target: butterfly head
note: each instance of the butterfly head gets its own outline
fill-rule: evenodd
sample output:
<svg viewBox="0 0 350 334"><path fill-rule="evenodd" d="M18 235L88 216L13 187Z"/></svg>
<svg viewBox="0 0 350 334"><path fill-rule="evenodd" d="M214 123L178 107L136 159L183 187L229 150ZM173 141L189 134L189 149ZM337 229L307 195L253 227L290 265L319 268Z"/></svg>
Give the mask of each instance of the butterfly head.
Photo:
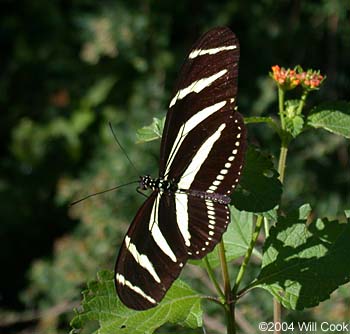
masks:
<svg viewBox="0 0 350 334"><path fill-rule="evenodd" d="M150 175L146 175L144 176L140 176L139 184L139 188L142 190L146 190L152 188L153 180Z"/></svg>

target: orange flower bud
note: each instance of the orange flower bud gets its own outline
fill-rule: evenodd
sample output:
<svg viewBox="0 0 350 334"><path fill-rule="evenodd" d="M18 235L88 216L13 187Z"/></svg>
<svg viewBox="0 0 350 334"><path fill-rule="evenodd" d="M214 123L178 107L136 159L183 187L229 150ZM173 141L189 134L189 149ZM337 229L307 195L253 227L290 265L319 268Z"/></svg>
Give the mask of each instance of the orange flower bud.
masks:
<svg viewBox="0 0 350 334"><path fill-rule="evenodd" d="M312 90L318 89L322 83L324 81L325 77L321 75L319 71L311 70L311 69L305 72L299 65L293 69L286 69L275 64L272 68L272 73L269 74L281 89L285 90L289 90L293 89L299 85L302 85L305 89Z"/></svg>
<svg viewBox="0 0 350 334"><path fill-rule="evenodd" d="M293 89L300 84L300 81L297 74L295 70L282 68L278 65L274 65L276 66L272 66L272 73L270 74L274 81L276 81L279 86L283 89L285 90L289 90Z"/></svg>

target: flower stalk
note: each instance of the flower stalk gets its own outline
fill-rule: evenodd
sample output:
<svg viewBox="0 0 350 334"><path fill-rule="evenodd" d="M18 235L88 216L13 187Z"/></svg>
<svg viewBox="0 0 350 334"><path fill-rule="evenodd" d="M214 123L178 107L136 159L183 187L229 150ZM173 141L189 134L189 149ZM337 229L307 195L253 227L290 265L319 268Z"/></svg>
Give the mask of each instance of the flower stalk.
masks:
<svg viewBox="0 0 350 334"><path fill-rule="evenodd" d="M301 66L297 66L293 69L286 69L277 65L272 67L270 75L275 82L278 88L278 98L281 132L280 130L281 143L278 167L279 178L282 184L284 182L287 156L288 152L288 146L290 141L298 132L294 124L296 117L302 117L302 112L306 102L307 97L310 91L317 90L325 79L325 76L321 75L319 71L315 71L311 69L304 71ZM302 86L302 93L297 107L293 113L293 111L288 113L286 111L285 92L296 88L298 86ZM281 323L281 305L275 297L273 301L274 317L274 323ZM286 123L287 119L293 126L288 128ZM281 332L275 329L275 334L279 334Z"/></svg>

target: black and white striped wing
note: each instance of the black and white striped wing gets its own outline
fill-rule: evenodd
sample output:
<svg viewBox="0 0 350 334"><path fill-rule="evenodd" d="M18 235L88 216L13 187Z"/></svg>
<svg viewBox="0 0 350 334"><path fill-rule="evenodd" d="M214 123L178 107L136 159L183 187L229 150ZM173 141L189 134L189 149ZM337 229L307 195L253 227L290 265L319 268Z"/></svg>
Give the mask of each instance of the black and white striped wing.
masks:
<svg viewBox="0 0 350 334"><path fill-rule="evenodd" d="M127 306L134 309L139 310L147 309L156 306L158 302L162 299L174 280L178 277L187 259L187 254L182 233L177 223L175 212L175 199L173 194L164 194L154 191L139 210L130 227L125 237L116 263L115 274L115 283L118 294L122 302Z"/></svg>
<svg viewBox="0 0 350 334"><path fill-rule="evenodd" d="M236 103L239 51L239 44L237 39L230 29L225 27L220 27L211 30L202 36L192 48L188 55L182 68L170 102L162 138L160 157L160 176L170 175L178 179L182 174L183 164L177 164L181 159L184 163L188 162L206 137L205 133L208 127L214 130L213 120L220 124L224 118L232 114ZM202 137L197 139L192 135L191 131L198 126L204 131ZM174 159L177 155L179 159L174 163ZM186 146L182 144L186 141Z"/></svg>
<svg viewBox="0 0 350 334"><path fill-rule="evenodd" d="M240 176L245 148L246 134L242 117L235 109L235 100L237 89L239 46L235 35L227 28L215 28L201 37L191 50L182 68L169 108L162 137L160 157L160 177L166 181L176 182L178 191L154 191L139 210L126 235L116 265L116 287L120 298L125 305L138 310L147 309L154 306L162 299L172 283L178 276L188 258L201 258L211 251L220 240L230 220L227 202L221 203L217 199L227 199Z"/></svg>
<svg viewBox="0 0 350 334"><path fill-rule="evenodd" d="M185 221L188 228L189 240L186 244L189 258L201 258L211 251L220 240L230 220L228 206L215 200L227 199L239 180L244 157L246 134L242 118L235 112L226 118L211 122L206 129L194 129L192 135L198 140L206 132L208 137L201 143L188 163L184 165L183 173L178 182L179 189L184 189L183 193L175 193L176 203L182 203L176 206L176 214L177 220L184 220L182 212L187 212ZM175 157L173 167L176 172L179 163ZM184 145L187 145L185 140Z"/></svg>
<svg viewBox="0 0 350 334"><path fill-rule="evenodd" d="M187 254L190 259L200 259L213 250L215 246L221 239L230 221L230 213L228 205L223 204L207 199L203 199L199 197L186 194L175 194L176 202L176 214L177 224L183 227L185 231L183 234L185 241Z"/></svg>
<svg viewBox="0 0 350 334"><path fill-rule="evenodd" d="M191 50L181 72L179 80L168 113L163 136L161 150L161 164L160 175L170 179L175 179L178 184L178 188L189 194L176 194L176 198L183 198L182 202L183 211L187 211L188 226L190 238L188 249L189 258L201 258L211 251L226 229L229 221L229 211L226 205L199 198L200 194L208 194L217 198L224 196L229 196L239 181L246 145L246 132L242 116L235 109L235 101L237 90L239 47L236 37L228 28L217 28L210 31L201 38ZM179 213L176 219L181 219ZM211 211L207 208L211 205Z"/></svg>

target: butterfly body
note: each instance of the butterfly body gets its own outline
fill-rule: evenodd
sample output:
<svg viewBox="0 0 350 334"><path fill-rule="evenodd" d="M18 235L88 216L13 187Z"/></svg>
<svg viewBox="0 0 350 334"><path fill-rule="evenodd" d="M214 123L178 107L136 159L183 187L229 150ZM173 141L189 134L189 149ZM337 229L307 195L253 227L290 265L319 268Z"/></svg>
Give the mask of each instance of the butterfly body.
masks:
<svg viewBox="0 0 350 334"><path fill-rule="evenodd" d="M151 176L147 175L145 176L141 176L140 179L139 184L139 188L142 190L146 190L150 189L155 191L170 192L174 192L178 189L176 181L172 179L173 180L168 180L160 177L158 178L152 178Z"/></svg>
<svg viewBox="0 0 350 334"><path fill-rule="evenodd" d="M223 204L229 204L231 200L229 196L217 193L211 193L197 190L189 189L179 189L177 183L174 179L170 180L165 179L160 177L158 178L152 178L150 175L140 176L139 189L144 190L151 190L162 193L174 194L175 193L182 194L186 194L190 196L199 197L199 198L209 200Z"/></svg>
<svg viewBox="0 0 350 334"><path fill-rule="evenodd" d="M183 66L169 106L162 137L160 155L159 178L152 178L148 175L140 177L139 188L152 191L137 213L125 237L118 256L115 271L115 282L118 295L124 304L136 310L143 310L157 305L162 299L174 280L178 277L183 267L188 259L200 259L213 250L222 237L230 220L229 202L230 196L240 178L246 144L246 131L242 117L235 108L237 88L239 45L235 35L227 28L214 28L202 36L192 48Z"/></svg>

